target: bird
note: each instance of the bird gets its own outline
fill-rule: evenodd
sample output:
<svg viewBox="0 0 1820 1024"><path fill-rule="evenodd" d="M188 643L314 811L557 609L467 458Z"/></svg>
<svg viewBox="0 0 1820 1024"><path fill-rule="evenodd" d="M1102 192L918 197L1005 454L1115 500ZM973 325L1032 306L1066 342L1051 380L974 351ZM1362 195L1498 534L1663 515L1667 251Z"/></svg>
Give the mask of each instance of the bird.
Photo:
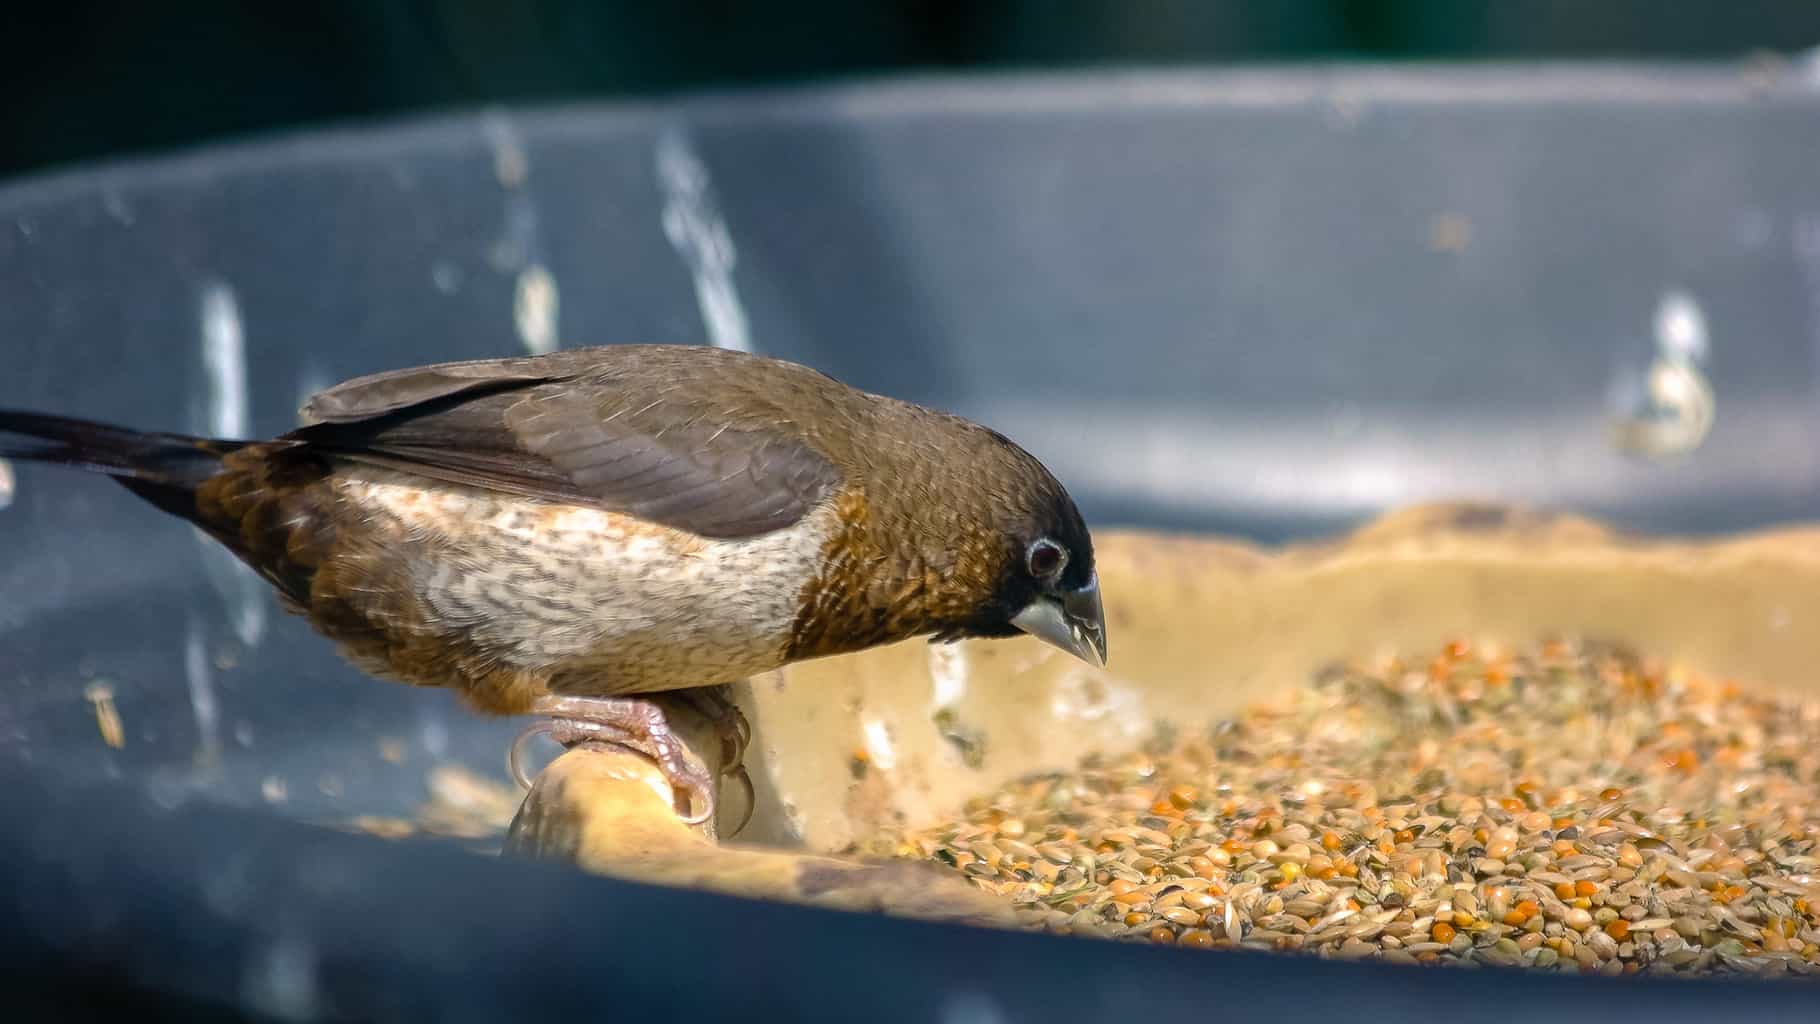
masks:
<svg viewBox="0 0 1820 1024"><path fill-rule="evenodd" d="M568 746L596 740L650 757L673 789L677 813L696 825L715 814L714 782L678 738L655 694L679 694L720 726L728 764L740 769L749 729L720 686L790 664L922 637L933 643L1030 635L1099 668L1106 664L1106 629L1090 531L1069 492L1037 458L997 431L952 413L858 389L800 363L708 345L621 343L525 356L438 363L357 376L307 398L295 429L263 440L195 437L28 411L0 410L0 456L97 472L218 542L270 585L284 609L301 616L355 667L382 680L454 689L474 713L536 718L511 747L512 773L526 786L518 748L539 733Z"/></svg>

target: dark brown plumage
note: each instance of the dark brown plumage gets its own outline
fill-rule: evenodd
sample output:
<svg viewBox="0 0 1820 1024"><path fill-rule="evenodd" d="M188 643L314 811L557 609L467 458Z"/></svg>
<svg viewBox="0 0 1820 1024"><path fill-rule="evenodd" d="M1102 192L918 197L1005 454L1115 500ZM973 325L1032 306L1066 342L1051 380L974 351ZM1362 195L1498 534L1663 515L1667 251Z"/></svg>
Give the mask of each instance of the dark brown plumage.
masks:
<svg viewBox="0 0 1820 1024"><path fill-rule="evenodd" d="M264 442L195 439L26 413L0 412L0 454L103 471L162 509L197 524L268 580L284 601L368 672L414 684L452 686L482 712L551 714L558 739L625 738L656 755L680 786L707 788L667 743L662 718L632 696L720 684L780 665L923 635L941 640L1032 633L1091 661L1104 660L1104 641L1090 536L1066 490L1031 456L997 433L954 416L852 389L803 366L710 347L614 346L532 357L434 365L355 379L313 397L299 429Z"/></svg>

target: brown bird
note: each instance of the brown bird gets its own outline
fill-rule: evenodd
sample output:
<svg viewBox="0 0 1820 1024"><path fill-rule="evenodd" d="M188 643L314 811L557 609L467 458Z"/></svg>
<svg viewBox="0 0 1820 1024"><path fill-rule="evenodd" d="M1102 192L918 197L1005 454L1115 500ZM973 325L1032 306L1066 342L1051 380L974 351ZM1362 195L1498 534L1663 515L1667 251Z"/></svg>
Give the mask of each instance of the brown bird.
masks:
<svg viewBox="0 0 1820 1024"><path fill-rule="evenodd" d="M105 473L162 510L197 525L256 571L355 665L374 675L417 685L451 686L481 713L548 716L519 737L545 731L564 744L604 739L653 757L677 791L679 812L697 822L714 813L712 781L673 736L660 708L636 696L714 686L794 662L926 635L937 641L1030 634L1099 666L1107 645L1089 532L1068 493L1038 460L998 433L958 417L855 389L798 364L709 347L620 345L525 357L439 364L357 378L315 395L301 410L305 426L267 441L204 439L23 412L0 411L0 454ZM701 701L727 732L736 766L746 739L743 720L719 697Z"/></svg>

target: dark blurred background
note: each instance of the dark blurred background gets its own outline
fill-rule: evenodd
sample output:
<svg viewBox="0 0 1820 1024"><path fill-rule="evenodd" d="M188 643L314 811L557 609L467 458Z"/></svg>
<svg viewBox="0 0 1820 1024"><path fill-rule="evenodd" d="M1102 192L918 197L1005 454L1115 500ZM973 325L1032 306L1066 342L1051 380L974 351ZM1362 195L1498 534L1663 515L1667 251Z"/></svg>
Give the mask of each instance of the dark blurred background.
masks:
<svg viewBox="0 0 1820 1024"><path fill-rule="evenodd" d="M230 0L169 4L63 0L0 16L0 68L6 99L0 106L0 176L108 154L167 148L245 133L403 112L509 102L637 96L680 90L783 83L899 71L974 70L1315 60L1737 57L1757 51L1787 54L1820 44L1820 0L1008 0L968 3L957 0L663 0L641 4L568 0L323 0L298 4Z"/></svg>

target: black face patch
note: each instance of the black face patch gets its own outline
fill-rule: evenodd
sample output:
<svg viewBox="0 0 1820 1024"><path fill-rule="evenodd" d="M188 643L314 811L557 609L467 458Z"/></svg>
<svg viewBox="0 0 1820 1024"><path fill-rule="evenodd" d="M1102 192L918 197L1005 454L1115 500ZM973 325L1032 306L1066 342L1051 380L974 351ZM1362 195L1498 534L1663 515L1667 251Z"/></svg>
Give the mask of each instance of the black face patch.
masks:
<svg viewBox="0 0 1820 1024"><path fill-rule="evenodd" d="M1087 585L1094 573L1094 556L1090 534L1072 499L1057 484L1027 528L1030 542L1045 537L1060 545L1067 554L1066 566L1052 588L1059 591L1077 590Z"/></svg>

